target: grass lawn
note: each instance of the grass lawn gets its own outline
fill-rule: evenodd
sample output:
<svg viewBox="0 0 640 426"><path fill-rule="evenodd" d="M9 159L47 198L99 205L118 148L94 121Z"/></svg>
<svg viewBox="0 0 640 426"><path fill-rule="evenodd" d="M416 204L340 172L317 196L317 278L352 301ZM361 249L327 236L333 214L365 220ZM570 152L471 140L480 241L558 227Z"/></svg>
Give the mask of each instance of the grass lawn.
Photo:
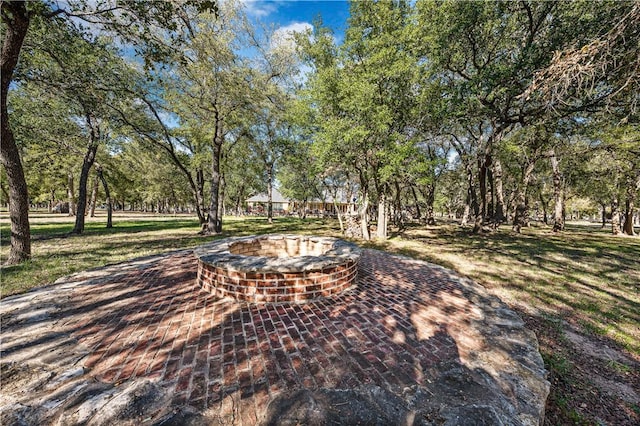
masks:
<svg viewBox="0 0 640 426"><path fill-rule="evenodd" d="M546 424L640 424L640 259L640 237L613 237L605 230L586 224L569 224L566 232L554 235L547 226L526 228L521 235L510 232L507 226L495 233L484 235L472 235L468 230L452 224L412 227L383 242L369 242L361 245L402 254L445 266L475 280L500 297L522 316L529 328L536 332L552 386L547 406ZM49 283L69 273L165 251L196 246L212 239L197 235L198 225L194 218L186 216L153 216L117 212L114 218L114 229L104 229L104 216L90 219L82 236L66 235L73 227L72 219L61 215L32 214L33 260L27 263L2 269L2 295L7 296ZM337 220L277 218L272 225L262 218L225 219L224 236L282 232L339 236ZM0 258L7 258L9 239L7 218L5 212L0 217L1 247Z"/></svg>

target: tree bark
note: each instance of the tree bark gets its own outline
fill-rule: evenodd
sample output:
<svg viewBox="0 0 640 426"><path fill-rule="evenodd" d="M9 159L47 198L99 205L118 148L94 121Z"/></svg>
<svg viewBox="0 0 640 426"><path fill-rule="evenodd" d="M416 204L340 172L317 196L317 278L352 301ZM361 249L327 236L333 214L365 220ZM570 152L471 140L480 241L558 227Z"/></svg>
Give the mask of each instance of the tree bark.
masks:
<svg viewBox="0 0 640 426"><path fill-rule="evenodd" d="M635 235L634 228L635 201L638 190L640 190L640 172L634 182L631 178L628 182L626 188L626 196L625 207L624 224L623 229L624 233L631 236Z"/></svg>
<svg viewBox="0 0 640 426"><path fill-rule="evenodd" d="M560 169L558 160L554 150L552 150L550 154L550 160L552 168L554 189L554 222L553 231L556 232L563 231L565 227L564 212L564 205L565 201L564 192L564 177Z"/></svg>
<svg viewBox="0 0 640 426"><path fill-rule="evenodd" d="M334 210L335 208L336 212L339 222L340 229L341 233L344 233L345 227L344 229L344 224L341 210L338 207L337 200L336 202L336 197L334 194L333 200Z"/></svg>
<svg viewBox="0 0 640 426"><path fill-rule="evenodd" d="M473 213L474 217L474 226L472 232L477 233L482 230L483 220L483 215L479 204L475 186L474 183L474 177L472 167L470 164L467 166L468 188L468 197L470 200L470 208Z"/></svg>
<svg viewBox="0 0 640 426"><path fill-rule="evenodd" d="M486 163L486 159L480 158L478 160L478 180L480 196L480 218L478 218L476 214L474 229L474 232L477 232L475 228L481 228L483 223L483 219L487 216L487 199L486 182L487 170Z"/></svg>
<svg viewBox="0 0 640 426"><path fill-rule="evenodd" d="M426 225L436 225L434 213L434 209L435 197L436 186L435 182L430 182L426 187Z"/></svg>
<svg viewBox="0 0 640 426"><path fill-rule="evenodd" d="M73 173L69 170L67 177L67 200L69 207L68 216L75 216L76 212L76 207L74 199L74 191L75 193L74 184L74 178Z"/></svg>
<svg viewBox="0 0 640 426"><path fill-rule="evenodd" d="M529 217L528 194L528 187L535 165L535 161L529 161L526 165L522 173L521 182L517 190L516 199L516 204L514 216L513 229L515 232L520 233L522 227L528 226Z"/></svg>
<svg viewBox="0 0 640 426"><path fill-rule="evenodd" d="M376 234L377 238L382 240L386 240L388 236L387 231L387 223L388 219L387 212L387 199L386 194L381 193L378 199L378 208L377 229Z"/></svg>
<svg viewBox="0 0 640 426"><path fill-rule="evenodd" d="M628 235L635 235L633 226L634 208L634 200L631 198L627 198L625 202L625 208L624 219L623 232Z"/></svg>
<svg viewBox="0 0 640 426"><path fill-rule="evenodd" d="M612 235L621 235L620 223L620 219L619 200L617 195L615 195L612 200L611 204L612 226Z"/></svg>
<svg viewBox="0 0 640 426"><path fill-rule="evenodd" d="M411 189L412 195L415 203L417 219L420 220L421 216L421 212L419 202L416 191L414 186L412 184Z"/></svg>
<svg viewBox="0 0 640 426"><path fill-rule="evenodd" d="M94 163L100 139L100 129L93 114L87 112L86 117L86 122L90 130L89 137L89 143L83 161L80 177L78 191L78 198L75 225L71 233L80 234L84 231L85 221L85 213L87 202L87 184L90 170Z"/></svg>
<svg viewBox="0 0 640 426"><path fill-rule="evenodd" d="M505 203L503 186L503 182L502 178L503 174L501 162L498 158L493 158L492 165L493 188L495 199L494 210L492 220L493 223L496 228L505 221Z"/></svg>
<svg viewBox="0 0 640 426"><path fill-rule="evenodd" d="M28 260L31 256L30 228L29 219L29 200L27 186L18 148L15 142L14 136L9 124L7 102L9 87L30 22L30 16L26 9L26 3L19 1L3 1L0 6L2 10L2 19L5 25L4 39L0 56L1 97L0 102L0 155L2 164L6 170L9 189L9 213L11 225L10 251L6 261L6 265L14 265Z"/></svg>
<svg viewBox="0 0 640 426"><path fill-rule="evenodd" d="M196 171L196 180L194 183L193 189L195 197L196 205L196 214L197 214L200 226L203 226L207 221L207 220L204 214L205 210L204 183L205 183L204 172L202 168L198 167Z"/></svg>
<svg viewBox="0 0 640 426"><path fill-rule="evenodd" d="M112 221L112 205L109 188L101 166L98 165L96 168L97 175L101 182L103 186L105 193L106 202L107 206L107 221L106 228L113 228ZM97 185L97 178L96 183ZM96 190L97 192L97 187Z"/></svg>
<svg viewBox="0 0 640 426"><path fill-rule="evenodd" d="M367 191L362 191L362 203L359 214L360 215L361 225L362 238L365 240L369 240L371 239L369 231L368 222L368 218L369 196Z"/></svg>
<svg viewBox="0 0 640 426"><path fill-rule="evenodd" d="M224 173L221 173L220 182L220 188L218 202L218 216L221 220L225 213L225 199L226 183Z"/></svg>
<svg viewBox="0 0 640 426"><path fill-rule="evenodd" d="M210 234L218 234L222 232L222 218L219 214L219 204L221 172L220 174L223 138L222 123L217 116L215 119L215 128L214 139L212 144L211 181L211 192L208 219L203 231Z"/></svg>
<svg viewBox="0 0 640 426"><path fill-rule="evenodd" d="M97 198L99 182L100 178L97 175L94 180L92 190L90 204L90 211L89 216L93 218L94 216L95 218L95 211L97 202Z"/></svg>

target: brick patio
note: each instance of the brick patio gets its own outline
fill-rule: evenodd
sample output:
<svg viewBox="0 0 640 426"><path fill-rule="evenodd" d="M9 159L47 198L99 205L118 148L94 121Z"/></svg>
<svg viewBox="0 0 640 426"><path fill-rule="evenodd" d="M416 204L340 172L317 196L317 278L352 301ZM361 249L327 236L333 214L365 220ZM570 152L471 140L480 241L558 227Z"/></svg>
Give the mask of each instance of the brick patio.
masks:
<svg viewBox="0 0 640 426"><path fill-rule="evenodd" d="M264 419L269 401L298 389L338 388L349 389L371 384L398 393L410 386L426 386L438 377L438 365L454 363L472 366L489 346L479 330L485 326L486 308L502 309L481 287L442 268L419 261L366 249L360 260L356 288L329 298L302 304L250 304L217 298L196 286L196 259L189 251L163 256L141 268L126 269L70 289L62 309L56 312L56 332L68 334L88 350L82 361L89 374L97 380L117 385L132 379L149 379L168 391L174 406L189 405L202 412L210 412L237 423L255 424Z"/></svg>

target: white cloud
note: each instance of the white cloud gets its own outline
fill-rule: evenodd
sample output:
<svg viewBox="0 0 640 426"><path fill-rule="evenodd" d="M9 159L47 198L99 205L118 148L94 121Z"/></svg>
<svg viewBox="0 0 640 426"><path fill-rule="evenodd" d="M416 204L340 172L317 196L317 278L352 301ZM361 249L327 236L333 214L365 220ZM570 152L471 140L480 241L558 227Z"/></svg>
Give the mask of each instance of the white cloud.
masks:
<svg viewBox="0 0 640 426"><path fill-rule="evenodd" d="M273 33L270 46L272 50L278 48L283 48L293 50L295 50L295 44L294 33L304 33L310 30L313 30L313 26L307 22L295 22L288 25L277 28Z"/></svg>
<svg viewBox="0 0 640 426"><path fill-rule="evenodd" d="M245 10L247 14L254 17L261 18L269 15L276 11L278 6L276 2L255 0L240 0L240 3L243 4Z"/></svg>

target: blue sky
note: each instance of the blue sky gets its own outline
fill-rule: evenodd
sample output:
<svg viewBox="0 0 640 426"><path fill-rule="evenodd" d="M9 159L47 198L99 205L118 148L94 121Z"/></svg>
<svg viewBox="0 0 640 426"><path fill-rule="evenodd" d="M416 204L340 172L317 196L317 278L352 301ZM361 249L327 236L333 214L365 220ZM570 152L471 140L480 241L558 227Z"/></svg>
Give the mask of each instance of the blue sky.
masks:
<svg viewBox="0 0 640 426"><path fill-rule="evenodd" d="M309 25L320 15L324 24L332 29L338 43L342 42L343 37L349 15L349 6L348 1L336 0L313 1L309 0L243 0L249 16L278 28L300 30Z"/></svg>

